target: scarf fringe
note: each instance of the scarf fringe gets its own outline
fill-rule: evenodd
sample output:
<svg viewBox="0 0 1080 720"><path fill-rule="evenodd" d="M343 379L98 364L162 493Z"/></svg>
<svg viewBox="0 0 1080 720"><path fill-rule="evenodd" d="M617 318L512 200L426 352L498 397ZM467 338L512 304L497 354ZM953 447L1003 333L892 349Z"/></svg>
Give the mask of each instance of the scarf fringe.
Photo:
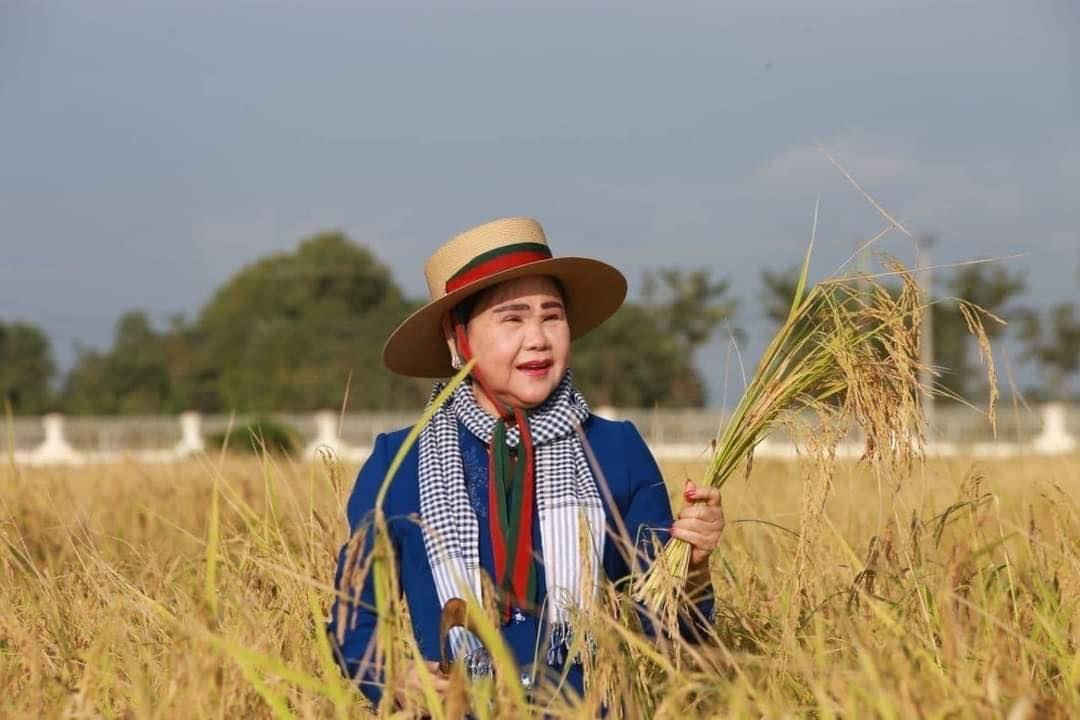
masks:
<svg viewBox="0 0 1080 720"><path fill-rule="evenodd" d="M494 664L489 652L485 648L481 647L467 653L463 659L464 665L469 677L475 679L493 676Z"/></svg>
<svg viewBox="0 0 1080 720"><path fill-rule="evenodd" d="M565 664L569 656L575 633L573 627L568 621L552 627L545 660L548 666L560 667ZM590 656L595 655L597 648L597 644L594 637L590 634L586 634L583 644L583 650ZM581 649L568 659L575 664L582 664Z"/></svg>
<svg viewBox="0 0 1080 720"><path fill-rule="evenodd" d="M591 634L586 636L583 647L571 657L571 647L574 641L575 631L570 623L559 623L551 628L545 658L546 665L556 668L564 666L568 660L574 664L582 664L582 649L590 655L596 654L597 644ZM487 649L482 646L465 654L462 661L469 677L475 679L492 677L494 673L494 661Z"/></svg>

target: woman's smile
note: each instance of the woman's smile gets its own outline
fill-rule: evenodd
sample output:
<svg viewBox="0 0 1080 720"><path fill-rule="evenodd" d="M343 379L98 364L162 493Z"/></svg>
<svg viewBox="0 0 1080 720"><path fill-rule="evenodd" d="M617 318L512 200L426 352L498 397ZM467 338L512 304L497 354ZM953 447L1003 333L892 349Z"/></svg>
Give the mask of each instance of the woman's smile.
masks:
<svg viewBox="0 0 1080 720"><path fill-rule="evenodd" d="M554 361L550 360L541 360L525 362L517 365L516 369L529 377L538 378L546 377Z"/></svg>

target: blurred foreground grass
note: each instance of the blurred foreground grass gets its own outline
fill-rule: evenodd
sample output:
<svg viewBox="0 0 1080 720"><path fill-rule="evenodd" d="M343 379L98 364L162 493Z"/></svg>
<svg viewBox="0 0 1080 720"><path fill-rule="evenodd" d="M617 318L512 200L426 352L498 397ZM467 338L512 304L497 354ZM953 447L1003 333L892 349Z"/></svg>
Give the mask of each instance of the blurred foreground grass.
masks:
<svg viewBox="0 0 1080 720"><path fill-rule="evenodd" d="M719 611L710 674L683 688L677 675L657 685L655 715L906 717L1080 717L1080 457L997 461L931 461L903 478L873 478L865 468L842 463L829 488L811 465L758 461L749 480L737 478L724 487L728 529L713 566ZM356 471L270 460L207 460L184 464L46 468L0 466L0 717L154 717L365 716L363 702L337 674L318 638L330 595L336 554L347 533L342 509ZM675 500L684 478L699 478L701 466L671 464L664 469Z"/></svg>

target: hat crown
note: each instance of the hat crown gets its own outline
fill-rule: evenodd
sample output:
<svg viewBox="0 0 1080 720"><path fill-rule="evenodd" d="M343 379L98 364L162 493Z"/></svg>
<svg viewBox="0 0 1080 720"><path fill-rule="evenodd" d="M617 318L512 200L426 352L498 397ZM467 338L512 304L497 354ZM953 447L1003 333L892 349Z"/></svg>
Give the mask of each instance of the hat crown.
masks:
<svg viewBox="0 0 1080 720"><path fill-rule="evenodd" d="M435 251L425 265L425 275L431 299L437 300L447 294L447 284L453 277L479 258L498 251L520 245L537 245L548 246L545 234L539 222L525 216L499 219L474 227L454 236Z"/></svg>

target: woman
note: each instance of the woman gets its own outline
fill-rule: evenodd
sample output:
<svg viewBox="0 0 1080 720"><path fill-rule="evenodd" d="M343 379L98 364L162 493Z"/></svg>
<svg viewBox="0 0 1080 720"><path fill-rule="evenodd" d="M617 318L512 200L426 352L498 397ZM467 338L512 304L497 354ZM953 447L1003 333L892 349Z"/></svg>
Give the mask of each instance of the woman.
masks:
<svg viewBox="0 0 1080 720"><path fill-rule="evenodd" d="M581 692L581 668L565 654L571 632L569 611L599 586L601 572L614 582L629 575L629 563L614 537L674 536L692 544L692 582L708 585L707 561L724 527L719 491L686 484L687 503L674 523L662 475L633 424L595 417L572 383L570 343L612 316L625 297L626 281L616 268L592 259L552 256L540 224L528 218L492 221L458 235L437 250L424 267L432 300L398 326L385 345L384 362L391 371L414 377L448 377L470 359L477 360L470 377L433 416L392 481L384 505L402 587L419 647L441 692L447 686L435 663L441 657L439 613L452 597L483 597L486 588L494 587L505 640L515 654L526 685L547 668L566 671L569 682ZM378 674L368 664L376 619L372 583L365 580L358 604L346 603L349 620L340 627L337 601L329 628L344 668L376 704L382 695ZM409 429L378 436L371 456L362 468L347 506L353 533L369 520L377 491ZM489 657L477 638L461 627L449 635L451 654L475 674L491 671ZM410 668L404 686L393 689L399 698L417 686L419 668ZM580 518L586 518L589 543L581 543ZM346 553L343 547L337 575L340 587ZM697 606L705 616L711 611L711 598ZM584 562L591 551L601 562Z"/></svg>

